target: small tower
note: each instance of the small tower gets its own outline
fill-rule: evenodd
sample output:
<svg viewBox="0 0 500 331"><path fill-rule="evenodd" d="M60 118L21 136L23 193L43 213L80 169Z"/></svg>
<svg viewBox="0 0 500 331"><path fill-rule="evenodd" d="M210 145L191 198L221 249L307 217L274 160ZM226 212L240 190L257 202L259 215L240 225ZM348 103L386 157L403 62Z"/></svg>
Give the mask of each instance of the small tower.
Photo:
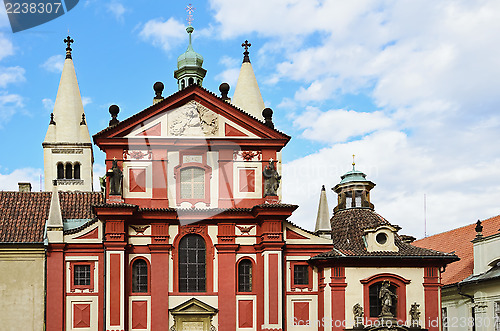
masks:
<svg viewBox="0 0 500 331"><path fill-rule="evenodd" d="M366 179L366 175L363 173L355 169L355 163L353 159L352 170L341 176L341 182L331 189L338 194L338 204L334 209L334 213L341 210L352 208L366 208L373 209L374 207L370 200L370 191L375 185L374 183Z"/></svg>
<svg viewBox="0 0 500 331"><path fill-rule="evenodd" d="M52 191L54 179L60 191L92 191L93 173L93 157L92 146L86 120L71 53L71 45L74 41L69 36L63 41L67 44L66 51L66 56L53 111L43 145L44 153L44 163L45 191Z"/></svg>
<svg viewBox="0 0 500 331"><path fill-rule="evenodd" d="M245 50L243 60L232 101L233 105L240 108L246 112L259 119L264 120L262 113L265 107L264 103L252 66L250 61L248 49L251 45L246 39L242 46Z"/></svg>
<svg viewBox="0 0 500 331"><path fill-rule="evenodd" d="M326 194L325 186L323 185L321 190L316 222L315 230L315 234L324 238L331 239L331 228L329 211L327 199Z"/></svg>
<svg viewBox="0 0 500 331"><path fill-rule="evenodd" d="M202 68L203 62L203 58L201 54L195 52L192 46L192 33L194 29L190 24L186 29L189 36L189 44L187 50L182 54L178 57L177 64L177 69L174 73L174 78L176 78L178 83L178 89L181 90L191 85L195 84L201 86L204 78L206 74L206 70Z"/></svg>

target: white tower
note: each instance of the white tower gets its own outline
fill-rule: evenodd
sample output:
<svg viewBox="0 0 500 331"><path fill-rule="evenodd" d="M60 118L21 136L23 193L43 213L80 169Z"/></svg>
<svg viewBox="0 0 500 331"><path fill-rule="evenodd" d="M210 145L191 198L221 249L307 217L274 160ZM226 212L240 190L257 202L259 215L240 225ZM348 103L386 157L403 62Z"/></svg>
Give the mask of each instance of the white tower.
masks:
<svg viewBox="0 0 500 331"><path fill-rule="evenodd" d="M71 54L71 45L73 41L69 36L63 41L67 44L66 57L60 81L54 108L46 135L42 145L44 150L44 163L45 191L52 191L53 185L53 180L57 180L58 189L62 191L92 191L93 173L93 156L92 145L86 121L82 102Z"/></svg>
<svg viewBox="0 0 500 331"><path fill-rule="evenodd" d="M241 46L245 48L244 57L240 71L232 101L232 104L262 121L264 119L262 112L265 108L263 99L250 61L248 49L251 45L247 39Z"/></svg>

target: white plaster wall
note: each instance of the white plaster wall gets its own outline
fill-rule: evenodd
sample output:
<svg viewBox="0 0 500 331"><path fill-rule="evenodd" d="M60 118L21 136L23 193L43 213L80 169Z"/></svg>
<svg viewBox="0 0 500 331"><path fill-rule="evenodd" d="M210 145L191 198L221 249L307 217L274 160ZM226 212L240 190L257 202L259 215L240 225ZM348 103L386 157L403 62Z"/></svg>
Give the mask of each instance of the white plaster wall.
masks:
<svg viewBox="0 0 500 331"><path fill-rule="evenodd" d="M93 171L92 167L93 161L92 150L90 146L63 145L65 146L49 147L44 147L44 175L45 191L51 191L53 186L52 180L57 179L57 163L61 161L64 165L67 161L72 163L79 162L81 165L80 176L84 183L83 185L59 185L58 188L61 191L93 191L93 187L92 183L93 179ZM56 154L52 153L52 148L61 149L83 149L83 154ZM100 174L101 176L105 174Z"/></svg>
<svg viewBox="0 0 500 331"><path fill-rule="evenodd" d="M43 248L39 249L3 248L0 253L0 329L9 331L12 330L25 330L44 331L44 313L45 253Z"/></svg>

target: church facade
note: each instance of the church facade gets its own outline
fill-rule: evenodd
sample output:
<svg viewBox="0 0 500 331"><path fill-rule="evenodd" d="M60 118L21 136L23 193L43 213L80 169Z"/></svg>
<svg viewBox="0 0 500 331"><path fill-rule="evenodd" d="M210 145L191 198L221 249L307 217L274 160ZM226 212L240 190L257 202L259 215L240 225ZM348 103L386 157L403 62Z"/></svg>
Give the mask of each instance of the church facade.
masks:
<svg viewBox="0 0 500 331"><path fill-rule="evenodd" d="M265 108L250 61L247 41L238 83L232 101L228 96L229 85L222 83L219 96L203 88L203 57L194 51L191 41L192 28L188 26L189 47L179 58L175 74L180 90L163 98L163 83L154 84L155 95L151 106L124 120L119 120L119 106L111 105L109 126L93 136L94 144L106 154L106 176L102 178L101 198L81 201L85 214L71 218L60 201L60 190L77 197L92 178L92 151L86 151L88 133L71 56L69 37L66 61L57 98L72 115L62 115L56 106L46 137L46 189L52 189L50 208L46 223L46 326L47 330L168 330L172 331L189 330L315 330L374 329L386 323L400 330L415 329L440 330L440 273L445 265L456 260L456 256L413 246L397 232L401 229L376 213L370 199L370 191L375 185L353 166L333 189L339 197L331 219L326 200L325 187L321 192L315 231L308 231L291 223L288 218L298 206L281 202L281 157L281 151L291 138L274 127L271 109ZM80 132L77 138L64 136L58 132ZM64 123L73 123L67 131Z"/></svg>

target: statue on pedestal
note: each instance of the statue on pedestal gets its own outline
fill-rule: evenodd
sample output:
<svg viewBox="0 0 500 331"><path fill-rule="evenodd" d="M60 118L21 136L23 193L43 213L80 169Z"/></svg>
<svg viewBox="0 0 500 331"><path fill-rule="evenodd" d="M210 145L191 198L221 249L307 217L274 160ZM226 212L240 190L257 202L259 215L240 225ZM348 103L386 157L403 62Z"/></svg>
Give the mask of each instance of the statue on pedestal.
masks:
<svg viewBox="0 0 500 331"><path fill-rule="evenodd" d="M276 163L275 161L271 159L268 165L264 168L263 175L265 179L264 188L264 197L269 196L278 196L278 190L280 182L281 177L278 173L275 165Z"/></svg>
<svg viewBox="0 0 500 331"><path fill-rule="evenodd" d="M107 171L106 176L110 178L110 195L117 195L121 196L122 194L122 182L123 174L121 170L119 168L117 164L117 160L115 159L114 159L112 164L112 168Z"/></svg>

